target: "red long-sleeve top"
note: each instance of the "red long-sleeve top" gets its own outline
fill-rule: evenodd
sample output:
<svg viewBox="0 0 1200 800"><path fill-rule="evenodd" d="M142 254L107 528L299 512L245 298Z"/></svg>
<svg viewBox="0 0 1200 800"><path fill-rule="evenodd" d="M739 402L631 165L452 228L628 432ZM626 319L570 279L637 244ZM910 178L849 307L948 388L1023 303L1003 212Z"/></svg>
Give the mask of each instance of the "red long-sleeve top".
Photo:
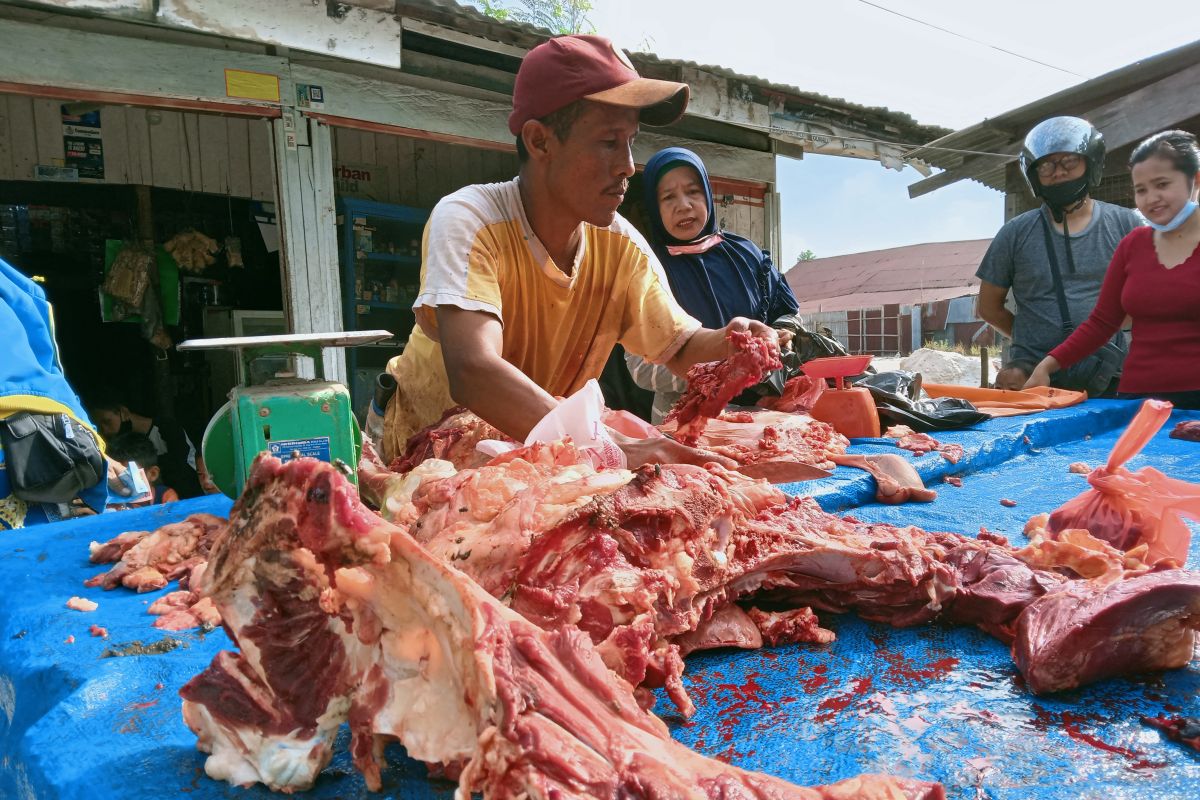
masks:
<svg viewBox="0 0 1200 800"><path fill-rule="evenodd" d="M1106 274L1097 303L1089 317L1060 345L1049 352L1063 368L1072 366L1094 352L1118 330L1127 314L1133 319L1132 341L1123 369L1118 390L1131 393L1200 391L1200 246L1182 263L1170 269L1164 268L1153 245L1153 228L1139 227L1124 237L1118 246Z"/></svg>

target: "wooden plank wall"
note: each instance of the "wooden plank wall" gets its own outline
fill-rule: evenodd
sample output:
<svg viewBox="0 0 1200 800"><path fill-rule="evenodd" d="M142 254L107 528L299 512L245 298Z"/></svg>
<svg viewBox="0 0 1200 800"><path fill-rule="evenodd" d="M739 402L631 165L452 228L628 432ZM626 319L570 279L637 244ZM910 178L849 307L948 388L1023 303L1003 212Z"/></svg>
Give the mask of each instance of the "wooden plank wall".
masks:
<svg viewBox="0 0 1200 800"><path fill-rule="evenodd" d="M270 122L265 120L119 106L104 106L100 108L105 170L104 183L146 185L271 201L276 199ZM0 94L0 180L32 180L35 164L62 165L64 158L60 106L62 101Z"/></svg>
<svg viewBox="0 0 1200 800"><path fill-rule="evenodd" d="M376 188L373 180L370 199L420 208L431 208L444 196L468 184L509 180L517 174L518 164L515 154L354 129L333 127L332 131L335 170L338 166L383 167L382 188ZM766 211L762 196L735 194L729 206L721 206L721 197L717 198L717 214L723 228L746 237L766 248L767 228Z"/></svg>
<svg viewBox="0 0 1200 800"><path fill-rule="evenodd" d="M764 248L768 248L765 207L762 200L734 194L732 203L723 206L720 196L716 198L716 212L721 229L744 236Z"/></svg>
<svg viewBox="0 0 1200 800"><path fill-rule="evenodd" d="M382 180L372 182L372 200L427 209L431 208L444 196L468 184L511 180L517 173L517 158L515 154L355 129L333 127L332 132L334 168L344 165L385 168L379 176Z"/></svg>

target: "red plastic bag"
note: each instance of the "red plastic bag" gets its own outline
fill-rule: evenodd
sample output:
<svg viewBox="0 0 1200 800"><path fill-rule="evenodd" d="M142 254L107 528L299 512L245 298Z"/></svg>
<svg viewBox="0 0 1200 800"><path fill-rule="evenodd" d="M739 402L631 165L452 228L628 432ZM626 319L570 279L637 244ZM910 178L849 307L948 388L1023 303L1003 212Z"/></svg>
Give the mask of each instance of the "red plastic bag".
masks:
<svg viewBox="0 0 1200 800"><path fill-rule="evenodd" d="M1145 447L1170 416L1172 405L1166 401L1147 400L1117 442L1106 464L1095 469L1087 477L1092 488L1069 501L1050 515L1047 531L1052 535L1072 529L1086 529L1094 536L1126 551L1143 544L1147 546L1146 563L1153 564L1168 558L1181 566L1187 561L1191 533L1183 518L1200 519L1200 485L1168 477L1151 466L1133 472L1122 466Z"/></svg>

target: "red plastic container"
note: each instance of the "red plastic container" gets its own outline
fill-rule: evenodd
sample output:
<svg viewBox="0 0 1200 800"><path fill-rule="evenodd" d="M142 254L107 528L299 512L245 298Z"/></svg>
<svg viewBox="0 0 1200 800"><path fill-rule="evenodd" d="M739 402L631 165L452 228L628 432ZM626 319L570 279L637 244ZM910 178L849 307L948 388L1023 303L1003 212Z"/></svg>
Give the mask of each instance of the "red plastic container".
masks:
<svg viewBox="0 0 1200 800"><path fill-rule="evenodd" d="M845 388L844 378L861 374L873 359L870 354L813 359L802 366L802 371L813 378L835 379L836 388L824 390L811 413L815 419L829 423L840 433L850 438L867 438L878 437L882 434L874 400L866 388L857 387Z"/></svg>

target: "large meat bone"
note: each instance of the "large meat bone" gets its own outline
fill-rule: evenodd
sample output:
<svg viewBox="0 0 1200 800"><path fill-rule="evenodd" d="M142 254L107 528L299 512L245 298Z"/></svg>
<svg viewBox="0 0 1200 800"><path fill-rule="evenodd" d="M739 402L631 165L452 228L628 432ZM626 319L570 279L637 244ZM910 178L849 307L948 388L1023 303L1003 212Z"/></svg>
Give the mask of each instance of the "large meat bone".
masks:
<svg viewBox="0 0 1200 800"><path fill-rule="evenodd" d="M504 607L463 574L429 555L412 538L360 506L354 488L329 464L301 458L285 464L260 455L224 536L216 543L206 585L242 653L221 652L206 671L183 687L184 717L205 752L208 775L242 785L260 781L281 792L307 789L328 761L338 724L349 718L354 761L372 790L380 789L383 742L397 738L416 759L462 767L458 797L480 790L486 798L718 798L826 800L945 798L941 785L884 776L861 776L826 787L804 788L704 758L672 740L660 720L639 708L629 684L609 673L585 634L571 627L545 632Z"/></svg>

